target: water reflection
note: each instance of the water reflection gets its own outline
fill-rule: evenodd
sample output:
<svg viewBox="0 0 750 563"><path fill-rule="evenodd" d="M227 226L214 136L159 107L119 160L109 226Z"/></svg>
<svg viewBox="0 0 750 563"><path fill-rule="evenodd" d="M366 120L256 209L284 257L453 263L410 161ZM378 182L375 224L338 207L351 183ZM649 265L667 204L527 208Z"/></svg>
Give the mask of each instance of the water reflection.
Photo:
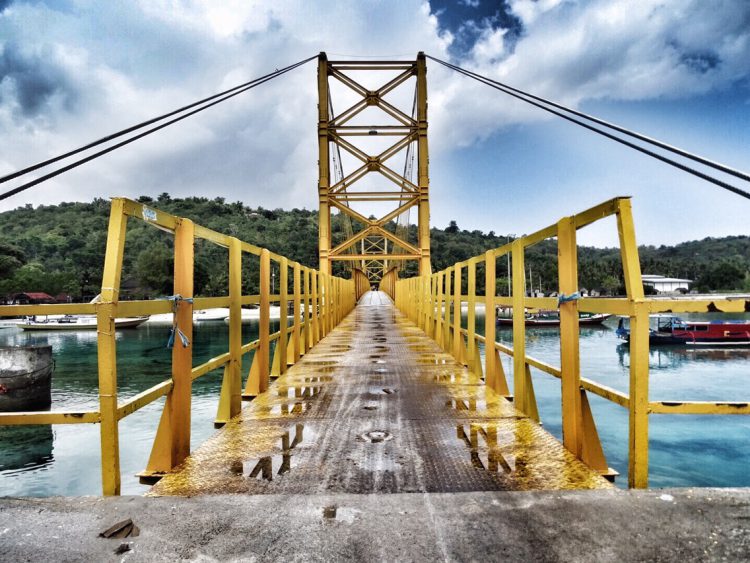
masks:
<svg viewBox="0 0 750 563"><path fill-rule="evenodd" d="M475 468L497 473L501 467L505 473L511 473L513 469L503 455L497 450L498 442L498 432L496 427L490 426L486 428L477 424L468 424L468 433L466 425L456 425L457 438L465 443L469 449L471 462ZM485 444L485 447L480 447L480 435Z"/></svg>
<svg viewBox="0 0 750 563"><path fill-rule="evenodd" d="M48 425L40 426L14 426L6 427L0 426L0 471L17 472L32 471L49 465L54 461L53 452L53 434L52 427Z"/></svg>
<svg viewBox="0 0 750 563"><path fill-rule="evenodd" d="M293 451L304 439L304 424L295 424L293 429L291 428L284 433L280 438L280 448L282 451L280 454L265 456L253 459L233 462L230 469L235 474L252 479L260 479L268 481L273 481L275 475L283 475L291 470L293 466L292 463ZM294 437L292 440L292 430ZM277 466L278 470L274 471Z"/></svg>
<svg viewBox="0 0 750 563"><path fill-rule="evenodd" d="M687 367L686 364L724 362L746 362L750 357L750 350L746 349L712 348L690 348L679 346L652 346L649 350L649 368L660 370L677 370ZM630 351L628 343L623 343L616 346L616 350L619 365L625 368L630 368Z"/></svg>

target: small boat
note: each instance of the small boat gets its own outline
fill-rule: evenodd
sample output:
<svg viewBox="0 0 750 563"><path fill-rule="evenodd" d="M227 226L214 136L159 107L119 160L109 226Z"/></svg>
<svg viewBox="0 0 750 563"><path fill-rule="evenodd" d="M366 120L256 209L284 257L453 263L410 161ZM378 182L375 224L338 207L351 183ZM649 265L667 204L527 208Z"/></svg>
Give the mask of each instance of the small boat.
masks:
<svg viewBox="0 0 750 563"><path fill-rule="evenodd" d="M34 317L27 317L25 321L17 325L21 329L29 331L31 330L40 331L69 331L96 330L97 326L97 318L93 316L84 316L64 315L63 317L54 319ZM144 317L122 318L115 319L115 329L135 328L147 321L149 317L144 315Z"/></svg>
<svg viewBox="0 0 750 563"><path fill-rule="evenodd" d="M257 305L252 307L241 309L241 315L242 323L248 323L260 320L260 309ZM275 305L271 305L269 308L269 319L274 320L280 319L280 314L281 310L279 306ZM229 324L229 315L224 320L225 323ZM291 313L287 316L291 317Z"/></svg>
<svg viewBox="0 0 750 563"><path fill-rule="evenodd" d="M559 311L541 311L525 314L525 322L526 326L541 327L555 327L560 326L560 320ZM579 313L579 325L600 325L612 315L609 314ZM497 318L497 325L502 326L512 326L513 322L512 316L502 316Z"/></svg>
<svg viewBox="0 0 750 563"><path fill-rule="evenodd" d="M228 317L230 312L228 308L215 308L213 309L207 309L195 310L193 313L193 322L222 321Z"/></svg>
<svg viewBox="0 0 750 563"><path fill-rule="evenodd" d="M743 320L733 321L685 321L675 315L655 315L650 318L657 320L655 326L649 329L649 344L654 345L672 345L693 347L738 346L736 347L750 346L750 321ZM630 330L627 324L627 317L622 317L618 323L617 336L629 343Z"/></svg>
<svg viewBox="0 0 750 563"><path fill-rule="evenodd" d="M0 347L0 411L4 412L30 410L48 408L51 403L51 378L54 367L52 355L52 347L48 345L41 346L9 347Z"/></svg>
<svg viewBox="0 0 750 563"><path fill-rule="evenodd" d="M222 321L229 316L229 308L215 308L211 309L193 310L193 323L196 324L207 322ZM161 313L151 315L148 320L148 325L173 325L173 313Z"/></svg>

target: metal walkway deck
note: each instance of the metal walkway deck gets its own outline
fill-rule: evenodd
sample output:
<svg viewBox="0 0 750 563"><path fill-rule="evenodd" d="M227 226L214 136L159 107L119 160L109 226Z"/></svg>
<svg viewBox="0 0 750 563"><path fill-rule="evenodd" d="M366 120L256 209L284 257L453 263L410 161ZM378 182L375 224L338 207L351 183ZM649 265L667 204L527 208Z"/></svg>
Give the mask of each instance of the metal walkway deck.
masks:
<svg viewBox="0 0 750 563"><path fill-rule="evenodd" d="M154 495L187 495L236 493L267 494L377 493L610 488L610 484L571 455L553 436L513 408L512 404L486 387L402 315L383 292L369 292L343 322L240 414L197 450L175 472L163 478L150 492Z"/></svg>

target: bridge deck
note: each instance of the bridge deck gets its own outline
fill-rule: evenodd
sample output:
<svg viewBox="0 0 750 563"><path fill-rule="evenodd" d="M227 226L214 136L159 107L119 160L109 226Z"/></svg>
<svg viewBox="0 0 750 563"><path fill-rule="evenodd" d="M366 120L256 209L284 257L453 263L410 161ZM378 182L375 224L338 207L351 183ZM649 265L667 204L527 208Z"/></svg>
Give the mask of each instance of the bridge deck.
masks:
<svg viewBox="0 0 750 563"><path fill-rule="evenodd" d="M395 309L383 292L367 293L353 312L334 330L240 414L193 453L184 464L153 487L151 495L186 495L235 493L262 494L378 493L607 488L611 485L572 456L553 436L514 409L511 403L490 390Z"/></svg>

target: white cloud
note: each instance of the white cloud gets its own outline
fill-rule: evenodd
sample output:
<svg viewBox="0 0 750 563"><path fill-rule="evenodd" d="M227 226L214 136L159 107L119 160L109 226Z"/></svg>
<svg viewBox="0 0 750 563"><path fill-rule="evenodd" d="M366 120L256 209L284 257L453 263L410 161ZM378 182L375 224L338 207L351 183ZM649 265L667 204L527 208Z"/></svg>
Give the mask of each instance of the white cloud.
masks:
<svg viewBox="0 0 750 563"><path fill-rule="evenodd" d="M12 77L0 78L0 173L6 173L147 118L325 50L333 57L412 55L421 50L445 60L452 36L440 30L438 18L424 0L341 2L330 0L314 2L265 0L214 2L191 0L146 0L106 3L81 0L65 11L17 1L0 14L0 42L26 53L25 62L57 78L57 87L33 115L23 115L18 104L17 85ZM590 100L630 100L685 97L726 87L750 75L750 9L741 1L659 0L624 1L513 0L510 6L525 28L518 42L509 45L504 30L483 28L475 45L460 64L513 85L574 105ZM0 210L31 203L171 192L174 196L203 195L270 207L316 207L316 105L315 62L146 139L0 204ZM432 160L445 158L513 124L542 121L546 114L429 62L430 138ZM431 207L438 218L451 213L448 201L434 198ZM488 220L479 227L503 231ZM433 179L438 192L442 180Z"/></svg>
<svg viewBox="0 0 750 563"><path fill-rule="evenodd" d="M524 34L511 53L503 39L503 30L484 30L462 65L516 87L575 106L586 100L634 100L689 97L727 86L750 75L750 5L728 0L708 3L697 0L644 0L637 2L623 2L616 0L593 0L589 2L515 0L511 7L524 25ZM464 146L487 136L505 124L545 118L536 111L522 111L506 97L474 84L461 84L449 90L441 102L449 118L440 124L444 131L455 130L453 123L459 121L468 125L456 141ZM487 103L464 104L466 97Z"/></svg>

